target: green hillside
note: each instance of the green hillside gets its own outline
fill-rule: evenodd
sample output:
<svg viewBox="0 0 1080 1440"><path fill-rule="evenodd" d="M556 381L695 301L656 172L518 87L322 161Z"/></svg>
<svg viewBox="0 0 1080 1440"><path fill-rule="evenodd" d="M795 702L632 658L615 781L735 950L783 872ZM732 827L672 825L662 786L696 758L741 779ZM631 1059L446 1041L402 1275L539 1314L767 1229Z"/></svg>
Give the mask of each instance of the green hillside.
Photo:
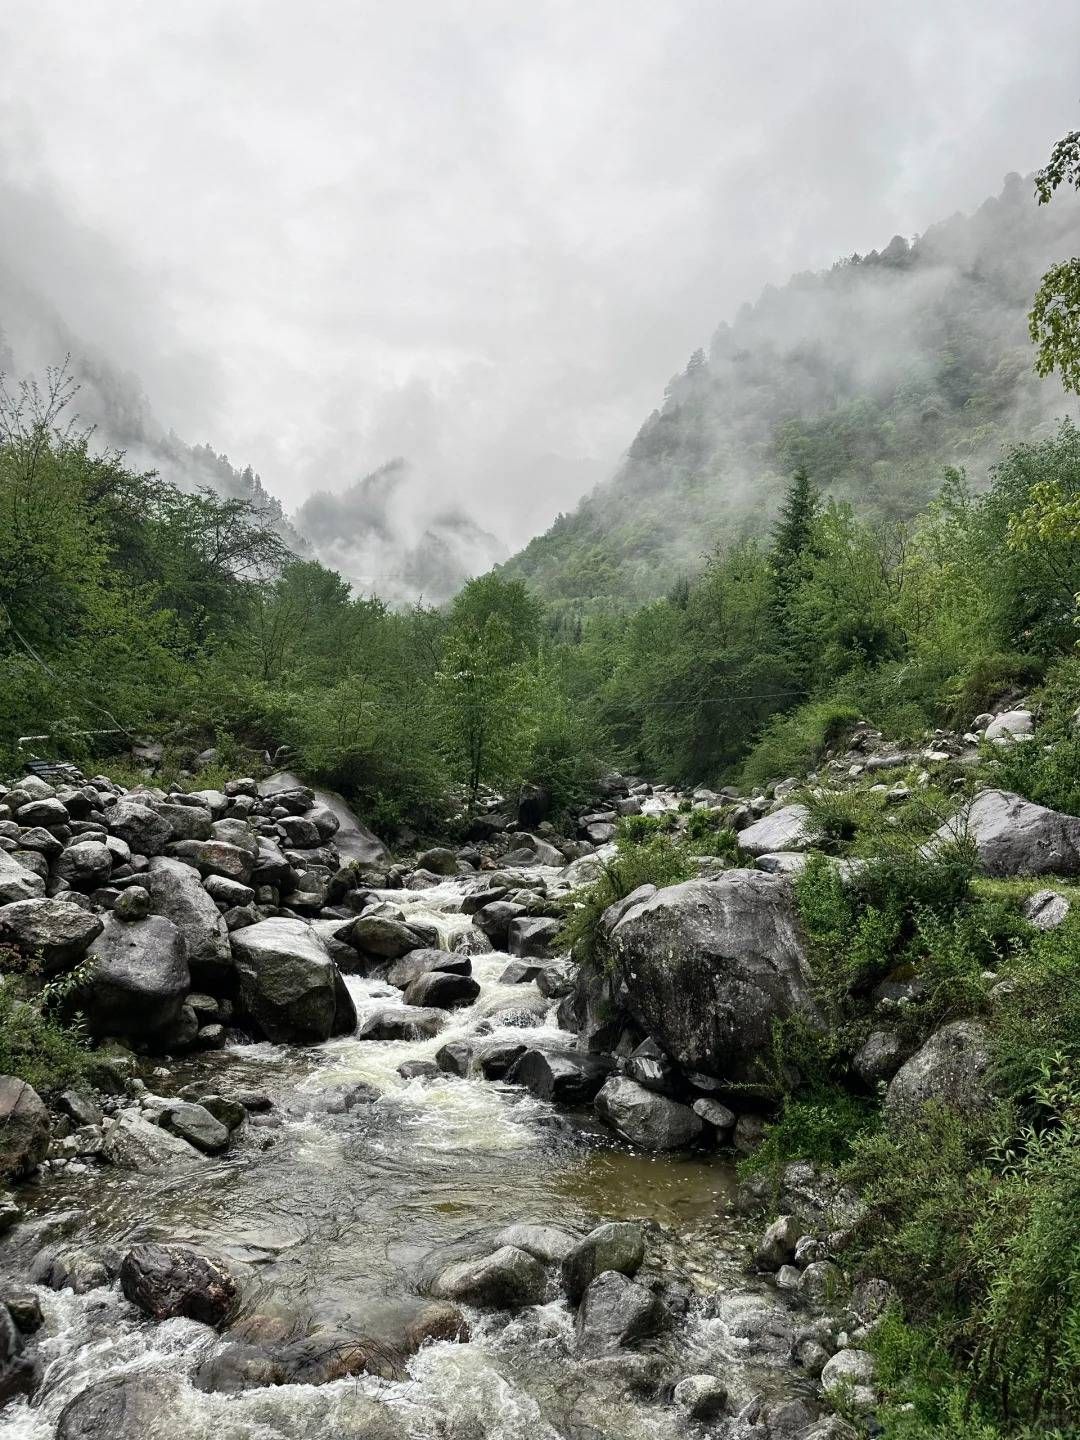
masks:
<svg viewBox="0 0 1080 1440"><path fill-rule="evenodd" d="M802 464L826 495L851 501L865 518L909 518L937 492L944 465L962 465L978 487L1006 443L1050 434L1052 418L1067 409L1057 380L1040 380L1034 373L1026 318L1041 274L1056 257L1080 249L1080 199L1064 194L1052 208L1033 205L1030 182L1010 174L999 197L987 200L974 214L947 219L910 243L897 235L882 251L843 259L825 273L797 275L784 288L767 287L755 305L745 305L667 386L663 403L642 425L618 472L503 567L508 576L524 578L539 595L573 610L590 602L634 604L654 598L700 568L703 555L715 545L766 533L793 468Z"/></svg>

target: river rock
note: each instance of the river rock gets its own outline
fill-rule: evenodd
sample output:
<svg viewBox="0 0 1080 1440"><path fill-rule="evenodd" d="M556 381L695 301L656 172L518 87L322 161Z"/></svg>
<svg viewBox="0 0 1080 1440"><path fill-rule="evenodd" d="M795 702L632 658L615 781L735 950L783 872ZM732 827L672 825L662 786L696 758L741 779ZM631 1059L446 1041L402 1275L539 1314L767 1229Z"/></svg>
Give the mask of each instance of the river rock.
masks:
<svg viewBox="0 0 1080 1440"><path fill-rule="evenodd" d="M512 1245L504 1245L489 1256L454 1263L441 1272L432 1286L432 1294L439 1298L491 1309L517 1309L542 1302L546 1291L547 1280L544 1268L532 1255Z"/></svg>
<svg viewBox="0 0 1080 1440"><path fill-rule="evenodd" d="M494 901L484 906L475 912L473 917L474 923L477 927L495 947L505 949L509 927L512 921L525 915L525 907L509 901Z"/></svg>
<svg viewBox="0 0 1080 1440"><path fill-rule="evenodd" d="M34 1171L47 1154L50 1140L51 1129L48 1111L34 1089L20 1078L3 1074L0 1078L0 1181L20 1179Z"/></svg>
<svg viewBox="0 0 1080 1440"><path fill-rule="evenodd" d="M893 1118L911 1120L916 1118L923 1105L932 1101L962 1113L972 1113L986 1107L991 1099L987 1077L991 1059L988 1033L981 1021L955 1021L937 1031L896 1073L886 1092L886 1112Z"/></svg>
<svg viewBox="0 0 1080 1440"><path fill-rule="evenodd" d="M642 1086L629 1077L616 1075L608 1079L597 1094L594 1102L597 1112L613 1131L633 1145L654 1153L685 1148L700 1136L704 1128L702 1120L690 1107Z"/></svg>
<svg viewBox="0 0 1080 1440"><path fill-rule="evenodd" d="M276 1043L307 1043L324 1041L333 1033L337 1006L334 966L324 946L308 924L296 919L275 917L233 932L229 938L244 1005L264 1035Z"/></svg>
<svg viewBox="0 0 1080 1440"><path fill-rule="evenodd" d="M54 874L76 889L91 890L108 883L113 867L113 855L105 844L95 840L85 840L69 845L54 861Z"/></svg>
<svg viewBox="0 0 1080 1440"><path fill-rule="evenodd" d="M373 915L359 918L354 924L351 934L351 942L357 950L374 957L393 960L424 947L425 943L421 934L403 921L389 916Z"/></svg>
<svg viewBox="0 0 1080 1440"><path fill-rule="evenodd" d="M525 1053L528 1047L522 1042L507 1040L490 1040L478 1046L474 1052L478 1068L487 1080L497 1080L504 1079L517 1060Z"/></svg>
<svg viewBox="0 0 1080 1440"><path fill-rule="evenodd" d="M502 857L502 864L509 867L526 868L542 865L553 867L562 867L566 861L564 855L554 846L533 834L522 832L514 836L514 847Z"/></svg>
<svg viewBox="0 0 1080 1440"><path fill-rule="evenodd" d="M1022 913L1025 919L1038 930L1048 932L1057 928L1067 919L1072 907L1068 898L1054 890L1041 890L1029 896L1022 906ZM4 911L0 911L1 919Z"/></svg>
<svg viewBox="0 0 1080 1440"><path fill-rule="evenodd" d="M983 737L986 741L1000 745L1005 745L1033 739L1034 725L1032 711L1025 709L1018 709L998 714L986 727Z"/></svg>
<svg viewBox="0 0 1080 1440"><path fill-rule="evenodd" d="M610 946L625 987L625 1005L646 1032L683 1068L739 1082L762 1080L776 1023L795 1016L817 1024L809 964L788 880L754 871L733 870L712 881L696 880L665 888L625 912L610 931Z"/></svg>
<svg viewBox="0 0 1080 1440"><path fill-rule="evenodd" d="M176 1167L188 1169L203 1163L203 1157L185 1140L164 1130L133 1110L126 1110L106 1130L102 1153L105 1159L119 1168L150 1174Z"/></svg>
<svg viewBox="0 0 1080 1440"><path fill-rule="evenodd" d="M153 1037L166 1031L178 1021L184 998L191 986L183 936L174 923L164 917L155 915L129 922L109 913L88 954L94 963L91 981L80 995L80 1004L94 1032L100 1035Z"/></svg>
<svg viewBox="0 0 1080 1440"><path fill-rule="evenodd" d="M553 955L556 942L562 926L560 920L544 917L518 917L510 922L507 933L507 950L513 957L549 959Z"/></svg>
<svg viewBox="0 0 1080 1440"><path fill-rule="evenodd" d="M189 969L195 984L223 985L233 974L233 964L228 930L220 912L194 869L178 860L158 855L150 860L147 884L154 911L172 921L185 937Z"/></svg>
<svg viewBox="0 0 1080 1440"><path fill-rule="evenodd" d="M179 1136L197 1149L206 1153L216 1153L227 1149L229 1137L228 1128L201 1104L187 1101L177 1101L172 1103L161 1113L161 1123L165 1128Z"/></svg>
<svg viewBox="0 0 1080 1440"><path fill-rule="evenodd" d="M64 1406L57 1420L56 1440L151 1440L162 1434L162 1417L175 1416L181 1406L182 1376L158 1371L137 1371L113 1376L95 1383L82 1391Z"/></svg>
<svg viewBox="0 0 1080 1440"><path fill-rule="evenodd" d="M45 884L44 878L22 864L5 850L0 849L0 906L44 896Z"/></svg>
<svg viewBox="0 0 1080 1440"><path fill-rule="evenodd" d="M480 993L480 986L471 976L442 970L434 970L420 975L408 985L403 994L404 1003L409 1006L420 1007L437 1007L448 1009L471 1004Z"/></svg>
<svg viewBox="0 0 1080 1440"><path fill-rule="evenodd" d="M255 900L255 891L251 886L217 875L210 875L203 882L203 887L212 900L228 908L247 905Z"/></svg>
<svg viewBox="0 0 1080 1440"><path fill-rule="evenodd" d="M869 1410L876 1404L876 1391L874 1386L875 1364L873 1355L868 1351L856 1349L841 1349L825 1365L821 1374L821 1385L826 1396L842 1398L846 1404L858 1410Z"/></svg>
<svg viewBox="0 0 1080 1440"><path fill-rule="evenodd" d="M936 831L925 848L931 853L950 841L967 837L974 843L981 869L991 876L1041 875L1046 874L1074 875L1080 872L1080 817L1064 814L1030 802L1013 793L992 789L983 791Z"/></svg>
<svg viewBox="0 0 1080 1440"><path fill-rule="evenodd" d="M165 845L164 851L169 857L180 860L196 868L204 878L216 875L245 884L250 882L255 870L257 857L244 847L221 840L211 839L207 840L182 840Z"/></svg>
<svg viewBox="0 0 1080 1440"><path fill-rule="evenodd" d="M34 898L0 906L0 942L13 946L24 954L38 956L45 974L54 974L77 963L104 928L102 920L79 905L63 899Z"/></svg>
<svg viewBox="0 0 1080 1440"><path fill-rule="evenodd" d="M808 848L812 840L808 808L801 804L790 804L763 817L740 831L738 835L738 846L749 855L760 856L776 852L798 852Z"/></svg>
<svg viewBox="0 0 1080 1440"><path fill-rule="evenodd" d="M334 835L334 844L343 860L370 867L384 865L389 858L385 845L359 821L344 798L335 792L311 786L312 806L330 811L339 823ZM258 792L261 797L270 797L302 788L302 783L292 772L279 772L258 783Z"/></svg>
<svg viewBox="0 0 1080 1440"><path fill-rule="evenodd" d="M184 840L208 840L211 835L212 816L209 810L203 806L154 801L152 807L156 813L169 824L169 840L172 842Z"/></svg>
<svg viewBox="0 0 1080 1440"><path fill-rule="evenodd" d="M600 1274L590 1283L581 1300L577 1315L575 1329L579 1350L589 1354L600 1354L657 1334L665 1325L667 1314L660 1300L649 1290L618 1272L609 1270Z"/></svg>
<svg viewBox="0 0 1080 1440"><path fill-rule="evenodd" d="M280 1359L260 1346L235 1341L217 1351L201 1364L191 1380L195 1388L208 1393L236 1394L250 1389L262 1388L283 1383L285 1378L284 1368Z"/></svg>
<svg viewBox="0 0 1080 1440"><path fill-rule="evenodd" d="M505 1228L498 1234L498 1245L511 1246L525 1251L545 1265L561 1263L577 1244L578 1237L556 1226L538 1224L518 1223Z"/></svg>
<svg viewBox="0 0 1080 1440"><path fill-rule="evenodd" d="M726 1384L717 1377L707 1374L696 1374L685 1377L675 1385L672 1396L676 1409L689 1421L708 1422L716 1419L724 1413L727 1407L728 1391Z"/></svg>
<svg viewBox="0 0 1080 1440"><path fill-rule="evenodd" d="M793 1215L782 1215L768 1226L755 1253L755 1262L759 1269L774 1272L795 1259L796 1245L806 1232L806 1225Z"/></svg>
<svg viewBox="0 0 1080 1440"><path fill-rule="evenodd" d="M434 971L446 972L468 977L473 972L469 955L437 949L421 948L412 951L392 963L387 972L387 983L404 990L421 975Z"/></svg>
<svg viewBox="0 0 1080 1440"><path fill-rule="evenodd" d="M239 1291L236 1280L222 1261L208 1258L185 1246L161 1244L140 1244L125 1254L120 1271L120 1286L126 1298L157 1321L181 1316L215 1327L228 1323L239 1309Z"/></svg>
<svg viewBox="0 0 1080 1440"><path fill-rule="evenodd" d="M632 1278L644 1262L645 1251L643 1226L638 1222L608 1222L596 1228L575 1244L563 1260L561 1270L562 1283L571 1304L576 1305L595 1278L606 1271L615 1271Z"/></svg>
<svg viewBox="0 0 1080 1440"><path fill-rule="evenodd" d="M133 852L147 856L159 854L171 838L171 827L168 821L147 804L134 797L121 797L108 811L108 827L110 832L126 842Z"/></svg>
<svg viewBox="0 0 1080 1440"><path fill-rule="evenodd" d="M463 1077L468 1076L472 1052L470 1045L459 1041L444 1045L436 1053L435 1062L440 1072Z"/></svg>
<svg viewBox="0 0 1080 1440"><path fill-rule="evenodd" d="M506 1077L510 1084L522 1085L538 1098L566 1104L581 1104L592 1100L614 1068L614 1063L609 1057L589 1054L571 1049L545 1049L533 1048L526 1051L513 1065Z"/></svg>
<svg viewBox="0 0 1080 1440"><path fill-rule="evenodd" d="M321 1330L316 1334L293 1341L279 1348L276 1353L286 1383L302 1385L320 1385L367 1373L389 1381L399 1381L405 1378L404 1357L400 1352L379 1339L338 1330ZM358 1434L380 1440L383 1431L365 1428Z"/></svg>
<svg viewBox="0 0 1080 1440"><path fill-rule="evenodd" d="M448 1017L444 1010L396 1005L378 1009L367 1016L357 1033L357 1039L379 1041L412 1041L431 1038L440 1032Z"/></svg>

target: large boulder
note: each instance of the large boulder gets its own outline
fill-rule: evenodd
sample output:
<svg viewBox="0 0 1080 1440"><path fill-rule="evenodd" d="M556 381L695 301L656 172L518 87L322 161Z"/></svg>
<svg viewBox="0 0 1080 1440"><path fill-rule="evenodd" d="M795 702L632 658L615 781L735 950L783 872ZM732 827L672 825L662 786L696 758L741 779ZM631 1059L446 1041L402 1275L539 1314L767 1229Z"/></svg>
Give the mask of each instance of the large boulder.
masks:
<svg viewBox="0 0 1080 1440"><path fill-rule="evenodd" d="M203 1163L203 1157L185 1140L152 1123L136 1111L128 1110L119 1116L106 1130L102 1154L107 1161L120 1169L129 1169L139 1173L152 1174L172 1169L190 1169Z"/></svg>
<svg viewBox="0 0 1080 1440"><path fill-rule="evenodd" d="M579 1350L591 1354L602 1354L656 1334L663 1328L667 1320L667 1314L659 1298L646 1288L616 1271L605 1271L591 1282L582 1298L576 1320L576 1333Z"/></svg>
<svg viewBox="0 0 1080 1440"><path fill-rule="evenodd" d="M334 965L325 947L310 926L295 918L271 918L233 932L230 939L241 995L248 1012L268 1039L278 1043L306 1043L326 1040L334 1031L336 1005Z"/></svg>
<svg viewBox="0 0 1080 1440"><path fill-rule="evenodd" d="M597 1275L613 1270L627 1277L635 1276L644 1261L645 1251L643 1226L638 1222L608 1222L596 1228L576 1243L562 1260L562 1281L570 1303L576 1305Z"/></svg>
<svg viewBox="0 0 1080 1440"><path fill-rule="evenodd" d="M157 814L168 822L170 829L169 841L190 840L205 840L210 838L213 818L209 809L197 805L181 804L154 801L151 806Z"/></svg>
<svg viewBox="0 0 1080 1440"><path fill-rule="evenodd" d="M105 918L102 932L93 943L89 955L94 967L89 985L80 993L79 1002L95 1034L153 1038L172 1027L179 1018L183 1001L191 986L183 936L175 924L164 917L155 915L129 922L109 913Z"/></svg>
<svg viewBox="0 0 1080 1440"><path fill-rule="evenodd" d="M182 840L170 843L164 849L168 855L195 867L204 878L215 874L245 885L250 881L254 873L258 856L249 849L223 840L212 839L208 840Z"/></svg>
<svg viewBox="0 0 1080 1440"><path fill-rule="evenodd" d="M47 1154L51 1130L48 1111L34 1089L19 1077L4 1075L0 1077L0 1181L19 1179L34 1171Z"/></svg>
<svg viewBox="0 0 1080 1440"><path fill-rule="evenodd" d="M897 1071L886 1092L886 1110L891 1117L908 1120L916 1119L923 1105L933 1101L958 1112L970 1114L986 1107L990 1100L988 1073L991 1059L988 1032L982 1023L975 1021L956 1021L940 1029Z"/></svg>
<svg viewBox="0 0 1080 1440"><path fill-rule="evenodd" d="M361 866L383 866L389 858L385 845L358 820L343 797L335 792L311 787L315 805L332 813L339 823L333 837L334 844L343 861L356 863ZM261 797L271 797L302 788L304 783L291 772L278 772L259 783L258 790Z"/></svg>
<svg viewBox="0 0 1080 1440"><path fill-rule="evenodd" d="M108 827L111 833L125 841L133 852L149 856L158 854L171 839L172 829L168 819L160 815L148 804L135 797L120 797L108 812Z"/></svg>
<svg viewBox="0 0 1080 1440"><path fill-rule="evenodd" d="M480 993L480 986L471 976L444 970L432 970L420 975L408 985L403 994L404 1003L409 1006L442 1008L449 1009L471 1004Z"/></svg>
<svg viewBox="0 0 1080 1440"><path fill-rule="evenodd" d="M128 1251L122 1262L119 1278L124 1297L155 1319L164 1320L181 1316L212 1326L220 1326L233 1318L239 1306L239 1292L236 1280L224 1264L181 1245L141 1244Z"/></svg>
<svg viewBox="0 0 1080 1440"><path fill-rule="evenodd" d="M565 1048L530 1048L511 1066L506 1077L509 1083L523 1086L538 1098L568 1104L583 1104L593 1099L612 1071L613 1063L609 1057Z"/></svg>
<svg viewBox="0 0 1080 1440"><path fill-rule="evenodd" d="M794 852L806 849L812 841L808 807L800 804L791 804L774 811L748 826L738 834L738 846L752 856L759 856L777 852Z"/></svg>
<svg viewBox="0 0 1080 1440"><path fill-rule="evenodd" d="M204 887L196 870L181 861L163 856L151 858L146 882L154 911L172 921L183 934L186 942L189 968L195 985L218 986L232 976L232 957L226 924L212 897Z"/></svg>
<svg viewBox="0 0 1080 1440"><path fill-rule="evenodd" d="M64 1406L57 1421L56 1440L154 1440L165 1433L178 1434L170 1417L175 1416L182 1404L183 1378L178 1374L166 1374L159 1371L138 1371L118 1374L96 1382L80 1392ZM170 1428L163 1432L163 1422Z"/></svg>
<svg viewBox="0 0 1080 1440"><path fill-rule="evenodd" d="M507 1244L486 1257L456 1262L441 1273L432 1286L432 1294L439 1298L477 1306L481 1308L514 1309L538 1303L544 1298L547 1281L543 1265L529 1252Z"/></svg>
<svg viewBox="0 0 1080 1440"><path fill-rule="evenodd" d="M797 918L791 884L782 877L735 869L712 881L695 880L662 889L624 912L610 931L610 949L625 986L624 1003L643 1029L683 1068L736 1082L762 1081L775 1023L797 1015L814 1024L817 1020L808 959Z"/></svg>
<svg viewBox="0 0 1080 1440"><path fill-rule="evenodd" d="M992 876L1059 874L1068 875L1080 873L1080 817L1063 814L1025 800L1016 794L996 789L982 791L954 817L941 826L928 843L927 850L932 853L944 844L965 838L974 843L982 870Z"/></svg>
<svg viewBox="0 0 1080 1440"><path fill-rule="evenodd" d="M509 923L507 935L507 950L511 955L524 958L551 958L562 925L558 919L543 917L518 917Z"/></svg>
<svg viewBox="0 0 1080 1440"><path fill-rule="evenodd" d="M43 878L11 856L7 851L0 849L0 906L44 896L45 882Z"/></svg>
<svg viewBox="0 0 1080 1440"><path fill-rule="evenodd" d="M357 1039L376 1041L412 1041L431 1038L438 1034L447 1020L447 1012L442 1009L401 1005L390 1005L376 1009L368 1014L357 1033Z"/></svg>
<svg viewBox="0 0 1080 1440"><path fill-rule="evenodd" d="M45 974L53 974L75 964L84 954L103 929L102 918L83 909L81 905L63 899L37 898L20 901L0 907L0 942L13 946L25 955L38 956Z"/></svg>
<svg viewBox="0 0 1080 1440"><path fill-rule="evenodd" d="M108 883L113 867L113 854L105 844L96 840L82 840L69 845L56 859L54 866L55 875L77 889L91 890Z"/></svg>
<svg viewBox="0 0 1080 1440"><path fill-rule="evenodd" d="M505 948L510 924L516 919L525 915L525 907L510 901L501 900L491 902L474 912L473 921L482 934L497 948Z"/></svg>
<svg viewBox="0 0 1080 1440"><path fill-rule="evenodd" d="M468 976L472 974L472 963L469 956L461 953L421 947L394 961L387 971L388 983L404 990L421 975L436 971Z"/></svg>
<svg viewBox="0 0 1080 1440"><path fill-rule="evenodd" d="M371 915L359 918L354 925L350 936L352 945L363 954L382 959L398 959L417 949L424 947L424 939L420 932L396 917L383 915Z"/></svg>
<svg viewBox="0 0 1080 1440"><path fill-rule="evenodd" d="M689 1106L649 1089L624 1076L611 1076L596 1095L595 1108L602 1119L621 1137L637 1147L654 1153L686 1148L700 1136L704 1129L703 1121Z"/></svg>

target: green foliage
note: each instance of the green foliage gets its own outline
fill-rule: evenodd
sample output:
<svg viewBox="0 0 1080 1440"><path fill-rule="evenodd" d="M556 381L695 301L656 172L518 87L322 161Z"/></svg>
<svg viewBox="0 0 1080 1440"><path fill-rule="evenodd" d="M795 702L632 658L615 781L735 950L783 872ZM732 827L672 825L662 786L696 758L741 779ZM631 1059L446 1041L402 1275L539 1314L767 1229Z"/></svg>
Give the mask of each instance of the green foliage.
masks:
<svg viewBox="0 0 1080 1440"><path fill-rule="evenodd" d="M712 856L739 863L741 855L737 834L727 823L722 812L700 807L692 810L686 815L685 834L687 846L692 854L700 856Z"/></svg>
<svg viewBox="0 0 1080 1440"><path fill-rule="evenodd" d="M763 1174L777 1178L786 1164L794 1160L807 1160L833 1169L847 1161L856 1140L875 1126L877 1117L872 1102L831 1086L811 1090L805 1094L783 1096L777 1118L767 1125L762 1143L752 1154L738 1163L741 1175Z"/></svg>
<svg viewBox="0 0 1080 1440"><path fill-rule="evenodd" d="M827 750L835 746L861 716L851 704L826 699L809 702L770 721L744 761L741 772L743 782L748 785L763 784L770 780L802 775L813 769Z"/></svg>
<svg viewBox="0 0 1080 1440"><path fill-rule="evenodd" d="M1044 276L1036 294L1029 320L1030 336L1037 350L1036 367L1039 374L1046 375L1057 369L1064 389L1080 394L1080 259L1075 257L1053 265ZM1039 205L1048 203L1061 185L1070 185L1080 191L1080 131L1071 131L1055 144L1049 163L1034 177Z"/></svg>
<svg viewBox="0 0 1080 1440"><path fill-rule="evenodd" d="M84 1037L79 1023L63 1024L57 1016L56 1007L63 997L55 986L32 1000L19 998L11 984L0 985L0 1073L14 1075L26 1081L36 1090L45 1093L62 1090L78 1082L82 1075L85 1062Z"/></svg>
<svg viewBox="0 0 1080 1440"><path fill-rule="evenodd" d="M571 952L580 964L596 968L607 968L608 962L602 918L608 908L644 884L652 884L660 888L691 878L693 868L683 847L666 835L658 834L641 842L624 837L616 857L604 863L597 878L573 894L559 938L560 948Z"/></svg>

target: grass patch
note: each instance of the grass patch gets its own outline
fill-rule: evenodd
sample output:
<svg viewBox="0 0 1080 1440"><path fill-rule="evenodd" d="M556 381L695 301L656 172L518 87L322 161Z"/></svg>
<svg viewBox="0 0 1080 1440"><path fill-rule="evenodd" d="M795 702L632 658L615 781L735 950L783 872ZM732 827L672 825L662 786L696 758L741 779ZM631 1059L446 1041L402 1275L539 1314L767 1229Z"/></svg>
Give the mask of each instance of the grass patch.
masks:
<svg viewBox="0 0 1080 1440"><path fill-rule="evenodd" d="M659 888L692 878L694 868L684 846L665 834L652 834L649 839L636 843L623 831L617 838L618 854L605 864L596 879L576 892L571 899L559 938L559 947L570 952L579 964L607 969L609 964L606 942L601 922L605 910L644 884L654 884ZM629 817L635 819L653 817Z"/></svg>

